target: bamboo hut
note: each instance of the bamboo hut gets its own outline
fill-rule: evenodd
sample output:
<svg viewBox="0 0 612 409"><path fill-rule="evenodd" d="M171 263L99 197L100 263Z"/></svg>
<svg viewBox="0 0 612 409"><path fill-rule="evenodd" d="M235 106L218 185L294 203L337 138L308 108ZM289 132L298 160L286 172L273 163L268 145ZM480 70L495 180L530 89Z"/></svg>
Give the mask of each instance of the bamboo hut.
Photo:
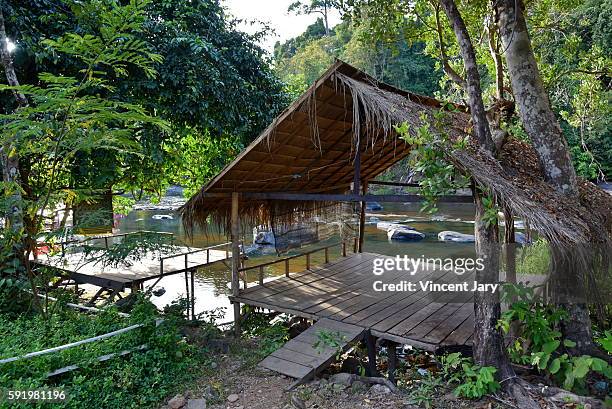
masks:
<svg viewBox="0 0 612 409"><path fill-rule="evenodd" d="M503 145L497 159L482 151L471 139L470 116L465 107L404 91L378 81L344 62L337 61L296 101L273 121L244 151L186 203L180 210L186 230L216 224L231 234L235 256L232 262L232 297L236 322L239 323L241 302L316 319L321 318L312 306L306 307L298 300L313 296L313 300L322 300L327 291L338 301L315 301L337 307L331 316L343 322L355 323L390 341L408 343L432 350L444 343L470 343L473 309L464 307L430 306L424 303L398 304L395 311L387 305L388 300L375 300L351 306L357 302L340 289L335 292L324 287L296 290L271 304L257 298L257 290L239 290L240 265L238 239L241 226L261 224L291 224L297 220L337 209L337 203L357 203L361 204L359 236L355 249L358 254L363 252L364 207L366 202L406 202L420 200L419 195L370 195L366 189L381 173L410 154L411 146L397 136L394 126L406 122L414 136L419 128L441 120L441 127L452 142L467 137L470 141L465 149L448 148L446 155L462 172L490 191L501 206L507 206L515 216L522 218L550 242L566 245L595 242L609 250L612 227L612 200L607 194L586 181L580 181L580 195L573 199L562 197L544 181L534 150L528 143L511 138ZM365 311L388 311L386 327L377 327L381 321L351 320L356 314ZM274 293L271 286L259 295L269 301ZM356 271L351 280L360 273L348 262L346 269ZM465 201L465 198L447 197L440 200ZM403 322L387 321L395 314ZM354 289L354 282L349 280L348 288ZM340 305L347 307L342 315Z"/></svg>

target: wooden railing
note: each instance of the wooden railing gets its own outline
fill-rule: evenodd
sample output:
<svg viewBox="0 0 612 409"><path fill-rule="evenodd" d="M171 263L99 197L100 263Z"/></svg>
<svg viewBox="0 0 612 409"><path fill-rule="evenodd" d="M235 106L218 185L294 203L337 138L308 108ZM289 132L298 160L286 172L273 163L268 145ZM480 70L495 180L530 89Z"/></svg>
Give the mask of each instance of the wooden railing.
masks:
<svg viewBox="0 0 612 409"><path fill-rule="evenodd" d="M347 241L343 241L298 254L277 259L272 261L251 266L248 266L238 269L238 273L242 275L245 290L247 287L247 272L251 270L258 270L258 283L262 286L264 277L264 268L268 266L280 263L285 263L285 276L289 277L290 260L302 257L306 257L306 270L310 270L311 264L310 255L323 251L326 265L329 261L329 249L337 246L341 246L342 256L347 257ZM356 253L357 249L358 238L354 238L353 248L353 252Z"/></svg>
<svg viewBox="0 0 612 409"><path fill-rule="evenodd" d="M231 242L224 243L204 248L199 248L191 251L160 257L160 274L164 275L163 274L164 266L164 260L172 258L180 257L184 257L185 269L186 271L188 268L188 256L195 253L206 252L206 264L210 263L210 250L216 249L221 247L226 246L225 252L226 254L226 258L229 258L230 252Z"/></svg>
<svg viewBox="0 0 612 409"><path fill-rule="evenodd" d="M128 236L130 235L145 234L151 234L168 235L174 238L174 233L168 232L161 232L147 231L143 230L141 231L131 232L115 234L111 235L87 237L83 239L78 239L65 241L58 243L61 247L62 256L65 252L66 245L77 244L83 244L90 241L97 240L104 240L105 249L109 249L109 239Z"/></svg>

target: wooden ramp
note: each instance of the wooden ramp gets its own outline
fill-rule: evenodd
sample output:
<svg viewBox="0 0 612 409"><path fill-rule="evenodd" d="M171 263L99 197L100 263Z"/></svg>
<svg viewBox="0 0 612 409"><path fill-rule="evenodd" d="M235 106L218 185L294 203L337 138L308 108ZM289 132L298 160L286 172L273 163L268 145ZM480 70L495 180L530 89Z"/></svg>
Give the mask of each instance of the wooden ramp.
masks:
<svg viewBox="0 0 612 409"><path fill-rule="evenodd" d="M339 348L346 351L350 344L362 338L365 328L323 318L318 321L297 337L288 341L285 345L271 354L259 363L260 366L297 379L292 387L304 380L313 376L319 371L331 363L339 349L324 345L318 345L315 349L315 345L319 339L318 332L330 332L342 340L342 344Z"/></svg>

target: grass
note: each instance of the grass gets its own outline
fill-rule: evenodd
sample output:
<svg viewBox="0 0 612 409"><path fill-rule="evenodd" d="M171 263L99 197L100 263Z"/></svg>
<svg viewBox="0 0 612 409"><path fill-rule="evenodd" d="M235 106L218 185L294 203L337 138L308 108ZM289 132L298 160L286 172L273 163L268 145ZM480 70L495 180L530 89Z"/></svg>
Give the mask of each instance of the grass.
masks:
<svg viewBox="0 0 612 409"><path fill-rule="evenodd" d="M160 317L154 306L145 300L140 300L129 318L122 318L113 310L93 316L62 307L47 319L35 314L12 316L0 314L0 356L5 357L14 356L64 344L102 334L138 323L145 323L144 327L112 338L17 362L0 364L0 386L13 389L58 388L66 390L69 400L60 407L71 408L140 408L155 407L172 393L182 389L197 376L197 370L206 357L195 347L187 344L179 333L180 321L173 316L165 316L163 324L156 326L155 319ZM146 349L100 363L95 359L101 355L133 348L143 344L148 345ZM80 369L52 378L47 378L46 373L68 365L78 365ZM33 407L30 403L11 406L18 408ZM53 403L39 403L37 407L53 407ZM0 401L0 408L10 407Z"/></svg>

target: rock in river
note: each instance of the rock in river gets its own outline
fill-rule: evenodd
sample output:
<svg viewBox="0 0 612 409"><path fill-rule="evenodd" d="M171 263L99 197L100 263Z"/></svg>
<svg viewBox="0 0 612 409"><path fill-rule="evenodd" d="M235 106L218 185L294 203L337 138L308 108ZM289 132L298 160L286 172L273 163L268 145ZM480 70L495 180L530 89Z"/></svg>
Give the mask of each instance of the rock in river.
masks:
<svg viewBox="0 0 612 409"><path fill-rule="evenodd" d="M417 241L421 240L425 238L425 234L424 234L413 229L409 228L399 227L401 228L393 228L387 231L387 235L389 240L407 241Z"/></svg>
<svg viewBox="0 0 612 409"><path fill-rule="evenodd" d="M456 242L471 243L475 241L475 236L473 235L461 233L453 231L443 231L438 234L438 240L441 241L452 242Z"/></svg>
<svg viewBox="0 0 612 409"><path fill-rule="evenodd" d="M383 210L383 209L382 205L377 202L367 202L366 205L366 211L378 211Z"/></svg>
<svg viewBox="0 0 612 409"><path fill-rule="evenodd" d="M415 230L415 229L407 225L406 225L396 222L379 221L376 224L377 229L381 230L388 231L392 229L398 229Z"/></svg>

